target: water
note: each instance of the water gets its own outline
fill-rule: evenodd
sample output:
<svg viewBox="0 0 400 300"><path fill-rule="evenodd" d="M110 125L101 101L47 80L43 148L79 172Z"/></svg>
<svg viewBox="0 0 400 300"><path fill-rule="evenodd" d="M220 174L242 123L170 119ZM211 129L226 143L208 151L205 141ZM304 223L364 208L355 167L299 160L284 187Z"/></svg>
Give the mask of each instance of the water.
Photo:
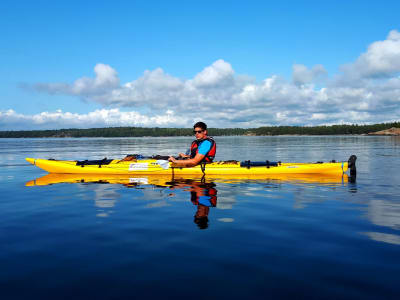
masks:
<svg viewBox="0 0 400 300"><path fill-rule="evenodd" d="M53 178L53 185L38 185L45 172L25 162L24 157L67 159L100 159L106 157L119 157L133 153L166 155L185 151L192 138L78 139L0 139L0 299L115 299L138 298L245 299L285 298L300 299L398 299L399 292L400 252L400 199L399 195L400 139L393 137L344 136L326 137L290 137L217 137L217 159L288 161L309 162L347 159L352 154L357 154L357 180L301 178L297 179L274 178L261 180L215 179L204 181L184 179L173 181L150 178L125 178L121 180L94 180L86 177L85 182L59 183ZM29 180L37 186L25 186ZM60 180L74 182L72 177Z"/></svg>

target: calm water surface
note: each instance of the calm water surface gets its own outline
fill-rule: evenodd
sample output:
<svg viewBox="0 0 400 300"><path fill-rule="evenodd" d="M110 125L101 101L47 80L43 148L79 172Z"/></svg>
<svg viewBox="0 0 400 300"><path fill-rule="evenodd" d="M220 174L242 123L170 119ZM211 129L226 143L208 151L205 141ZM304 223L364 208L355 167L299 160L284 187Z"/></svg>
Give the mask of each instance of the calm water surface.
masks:
<svg viewBox="0 0 400 300"><path fill-rule="evenodd" d="M114 181L87 179L75 183L73 178L43 178L47 173L25 162L24 157L67 159L98 159L136 153L147 155L177 153L186 150L192 138L78 139L0 139L0 299L138 299L142 298L237 299L398 299L400 294L399 278L400 270L400 139L395 137L340 136L330 137L283 137L217 137L218 149L216 159L257 160L310 162L348 159L352 153L358 156L356 182L349 182L347 178L321 179L315 178L246 180L206 179L205 183L195 179L177 180L150 178L124 178Z"/></svg>

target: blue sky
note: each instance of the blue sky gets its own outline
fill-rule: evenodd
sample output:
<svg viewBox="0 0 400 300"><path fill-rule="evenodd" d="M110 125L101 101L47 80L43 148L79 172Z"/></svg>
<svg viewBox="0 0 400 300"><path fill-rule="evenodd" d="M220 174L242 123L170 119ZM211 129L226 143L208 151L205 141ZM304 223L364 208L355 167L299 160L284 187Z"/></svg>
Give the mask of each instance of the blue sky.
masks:
<svg viewBox="0 0 400 300"><path fill-rule="evenodd" d="M203 120L213 127L255 127L265 125L309 125L354 123L358 124L399 121L400 109L400 42L399 1L383 1L371 3L363 1L281 1L277 2L253 1L2 1L0 5L0 33L2 37L0 51L0 130L23 129L81 128L111 126L188 127L198 120Z"/></svg>

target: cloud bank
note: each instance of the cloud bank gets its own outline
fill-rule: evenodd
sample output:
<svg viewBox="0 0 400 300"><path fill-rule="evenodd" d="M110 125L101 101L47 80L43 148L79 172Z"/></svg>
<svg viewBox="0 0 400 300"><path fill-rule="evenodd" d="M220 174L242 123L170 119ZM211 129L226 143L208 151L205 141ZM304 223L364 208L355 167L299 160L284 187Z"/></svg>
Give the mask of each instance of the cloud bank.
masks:
<svg viewBox="0 0 400 300"><path fill-rule="evenodd" d="M72 113L59 110L55 112L44 112L34 115L27 115L19 114L13 110L0 111L0 127L20 130L35 129L40 129L85 128L110 127L125 126L150 127L156 126L161 127L169 127L173 126L182 127L186 126L187 119L175 116L173 112L168 110L163 114L148 116L134 111L130 112L124 112L114 107L114 109L101 109L85 114Z"/></svg>
<svg viewBox="0 0 400 300"><path fill-rule="evenodd" d="M76 114L60 111L43 113L31 116L21 115L11 110L0 112L0 126L22 123L38 127L54 128L65 127L123 126L158 126L173 127L190 126L194 121L202 119L214 127L256 127L266 125L309 125L359 123L372 123L398 121L400 113L400 33L393 29L385 40L373 42L355 61L339 67L339 73L329 77L323 65L307 66L299 64L294 64L291 82L275 74L259 82L249 76L236 74L230 63L220 59L206 67L192 78L183 79L172 76L160 68L145 71L141 77L126 83L121 83L116 70L105 64L97 64L94 68L95 78L80 78L71 83L38 83L30 87L41 93L70 95L100 104L105 108L85 114ZM130 112L121 112L121 108L133 110ZM148 111L148 114L142 114L138 111Z"/></svg>

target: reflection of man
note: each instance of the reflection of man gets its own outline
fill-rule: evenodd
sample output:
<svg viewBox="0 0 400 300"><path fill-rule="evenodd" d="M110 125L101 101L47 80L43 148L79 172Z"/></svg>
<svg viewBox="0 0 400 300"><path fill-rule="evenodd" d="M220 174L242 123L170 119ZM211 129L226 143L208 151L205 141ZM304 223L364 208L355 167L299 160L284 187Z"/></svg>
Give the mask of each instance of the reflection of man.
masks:
<svg viewBox="0 0 400 300"><path fill-rule="evenodd" d="M191 194L191 200L194 205L197 205L197 209L196 213L194 217L194 221L200 229L206 229L208 226L208 221L209 207L216 207L217 197L217 190L213 187L215 187L215 183L203 183L199 186L194 185Z"/></svg>
<svg viewBox="0 0 400 300"><path fill-rule="evenodd" d="M208 228L208 216L210 207L215 207L217 202L217 191L215 188L215 184L211 182L200 182L188 179L190 180L184 180L174 181L172 188L188 188L191 193L191 200L193 204L197 206L197 210L194 216L194 223L198 224L199 229L204 229Z"/></svg>

